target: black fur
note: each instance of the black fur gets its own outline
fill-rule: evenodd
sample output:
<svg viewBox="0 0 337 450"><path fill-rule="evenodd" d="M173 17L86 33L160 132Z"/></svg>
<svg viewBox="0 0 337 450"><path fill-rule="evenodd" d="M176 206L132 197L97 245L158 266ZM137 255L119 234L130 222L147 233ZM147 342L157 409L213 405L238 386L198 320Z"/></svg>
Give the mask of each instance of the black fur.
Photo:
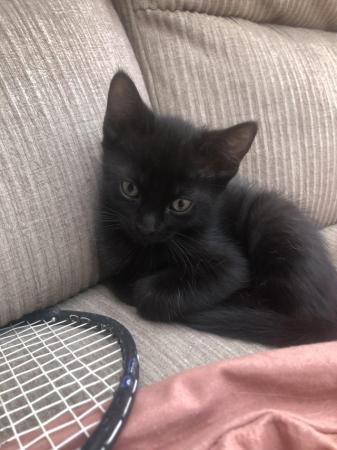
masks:
<svg viewBox="0 0 337 450"><path fill-rule="evenodd" d="M275 346L330 340L336 338L337 308L337 276L315 226L292 204L274 193L254 189L236 175L241 160L249 149L257 130L255 122L247 122L228 129L211 131L196 128L181 119L157 116L143 103L133 83L124 72L118 72L111 82L107 110L104 122L104 147L100 240L100 248L102 267L122 299L135 306L143 317L152 320L181 322L200 330ZM169 207L178 197L192 202L192 207L184 213L176 213ZM126 180L135 183L140 195L128 199L122 192L121 183Z"/></svg>

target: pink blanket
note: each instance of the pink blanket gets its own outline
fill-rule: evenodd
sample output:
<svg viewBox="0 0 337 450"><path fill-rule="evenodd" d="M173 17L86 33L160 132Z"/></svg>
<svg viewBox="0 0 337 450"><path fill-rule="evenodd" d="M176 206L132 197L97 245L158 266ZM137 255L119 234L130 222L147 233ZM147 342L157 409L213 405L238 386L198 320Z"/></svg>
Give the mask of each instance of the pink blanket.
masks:
<svg viewBox="0 0 337 450"><path fill-rule="evenodd" d="M272 351L234 360L226 361L194 369L140 390L130 417L116 445L115 450L153 450L157 449L172 450L204 450L208 449L251 450L324 450L337 449L337 343L325 343Z"/></svg>

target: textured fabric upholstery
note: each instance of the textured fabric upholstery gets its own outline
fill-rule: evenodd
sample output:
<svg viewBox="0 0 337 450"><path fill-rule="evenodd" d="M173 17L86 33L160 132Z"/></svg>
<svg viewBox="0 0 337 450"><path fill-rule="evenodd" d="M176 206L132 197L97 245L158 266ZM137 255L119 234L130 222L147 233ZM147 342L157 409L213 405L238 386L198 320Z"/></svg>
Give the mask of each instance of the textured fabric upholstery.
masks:
<svg viewBox="0 0 337 450"><path fill-rule="evenodd" d="M98 285L60 304L60 308L92 312L109 316L119 321L127 327L134 337L140 356L141 378L141 384L149 384L165 378L182 370L222 359L233 358L265 349L265 347L234 340L213 336L209 334L198 332L179 325L156 323L144 320L137 314L134 308L119 302L104 285Z"/></svg>
<svg viewBox="0 0 337 450"><path fill-rule="evenodd" d="M164 0L115 0L114 3L133 45L144 75L153 105L157 110L172 114L179 114L197 123L221 128L250 118L259 121L259 132L251 151L243 162L241 173L253 181L284 193L293 200L323 227L337 222L337 89L337 33L308 27L322 28L337 31L337 3L333 1L290 1L280 0L222 1ZM288 25L301 25L307 29Z"/></svg>
<svg viewBox="0 0 337 450"><path fill-rule="evenodd" d="M130 44L110 1L106 0L12 0L0 2L0 240L0 323L4 323L34 309L43 307L69 297L98 281L98 274L95 244L95 214L101 155L101 129L109 82L119 65L130 73L146 98L144 84Z"/></svg>

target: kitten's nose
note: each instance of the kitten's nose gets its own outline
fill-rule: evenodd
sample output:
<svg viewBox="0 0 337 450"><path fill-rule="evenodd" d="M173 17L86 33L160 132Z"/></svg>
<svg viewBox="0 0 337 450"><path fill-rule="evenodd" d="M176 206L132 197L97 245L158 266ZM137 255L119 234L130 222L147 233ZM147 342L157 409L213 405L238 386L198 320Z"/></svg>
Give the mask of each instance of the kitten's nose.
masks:
<svg viewBox="0 0 337 450"><path fill-rule="evenodd" d="M156 219L154 215L152 214L145 214L142 218L137 224L137 227L140 232L145 235L150 235L156 232Z"/></svg>

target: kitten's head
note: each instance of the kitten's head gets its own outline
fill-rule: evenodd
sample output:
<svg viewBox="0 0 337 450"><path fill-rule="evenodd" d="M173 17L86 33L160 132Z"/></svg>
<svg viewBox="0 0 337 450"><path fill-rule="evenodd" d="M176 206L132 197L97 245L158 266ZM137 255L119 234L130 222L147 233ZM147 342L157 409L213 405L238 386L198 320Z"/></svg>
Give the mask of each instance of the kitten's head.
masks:
<svg viewBox="0 0 337 450"><path fill-rule="evenodd" d="M257 131L256 122L246 122L227 129L211 130L199 129L180 119L155 115L143 102L133 82L124 72L118 72L111 81L103 130L104 137L103 142L104 153L103 164L104 181L103 190L105 220L110 223L109 227L121 229L133 239L144 244L164 241L176 234L180 234L206 226L209 222L216 197L225 187L238 170L240 162L249 149Z"/></svg>

